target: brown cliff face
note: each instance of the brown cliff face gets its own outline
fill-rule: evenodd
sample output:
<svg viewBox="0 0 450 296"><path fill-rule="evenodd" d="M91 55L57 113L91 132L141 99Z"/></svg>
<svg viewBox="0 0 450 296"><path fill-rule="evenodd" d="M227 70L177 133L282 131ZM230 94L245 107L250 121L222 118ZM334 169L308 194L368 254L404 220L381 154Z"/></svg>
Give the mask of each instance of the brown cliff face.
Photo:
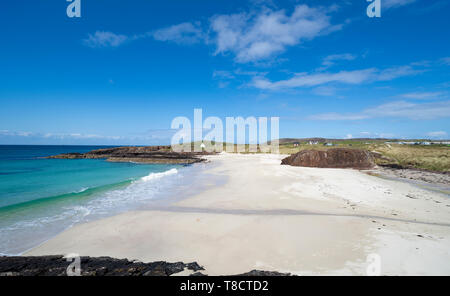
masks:
<svg viewBox="0 0 450 296"><path fill-rule="evenodd" d="M282 160L282 165L284 165L324 168L343 168L366 169L370 169L375 166L371 152L356 149L337 148L333 149L329 149L325 151L313 150L305 150L290 156Z"/></svg>

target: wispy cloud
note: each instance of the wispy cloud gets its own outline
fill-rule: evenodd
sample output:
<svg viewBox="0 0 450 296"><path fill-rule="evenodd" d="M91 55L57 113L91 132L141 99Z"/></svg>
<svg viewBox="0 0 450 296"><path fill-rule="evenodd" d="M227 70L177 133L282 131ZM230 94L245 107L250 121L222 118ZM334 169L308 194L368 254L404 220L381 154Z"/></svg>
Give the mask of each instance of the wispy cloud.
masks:
<svg viewBox="0 0 450 296"><path fill-rule="evenodd" d="M24 137L28 137L33 135L33 133L24 131L16 131L4 130L0 130L0 136L15 136Z"/></svg>
<svg viewBox="0 0 450 296"><path fill-rule="evenodd" d="M443 131L435 131L433 132L426 133L428 134L426 135L432 138L439 139L444 139L448 137L448 136L447 132Z"/></svg>
<svg viewBox="0 0 450 296"><path fill-rule="evenodd" d="M101 139L118 140L122 138L118 136L105 136L93 134L71 133L40 133L24 131L20 131L0 130L0 136L17 137L28 137L43 138L47 139L51 138L56 139Z"/></svg>
<svg viewBox="0 0 450 296"><path fill-rule="evenodd" d="M443 97L446 95L444 92L414 92L410 93L406 93L399 96L408 99L414 99L423 100L430 99L434 99L438 98Z"/></svg>
<svg viewBox="0 0 450 296"><path fill-rule="evenodd" d="M387 9L392 8L403 6L416 2L416 0L383 0L382 3L382 7Z"/></svg>
<svg viewBox="0 0 450 296"><path fill-rule="evenodd" d="M51 132L47 133L20 131L0 130L0 142L5 139L19 140L19 142L27 141L30 143L37 142L41 142L74 143L84 143L82 142L91 143L93 142L98 143L137 143L135 142L144 143L152 143L160 141L165 142L166 144L170 142L171 137L175 134L176 130L170 129L159 129L157 130L149 130L143 133L137 134L132 134L124 136L116 136L81 133L53 133Z"/></svg>
<svg viewBox="0 0 450 296"><path fill-rule="evenodd" d="M292 78L273 82L266 78L261 76L254 77L250 85L256 88L270 90L275 90L295 88L306 87L312 87L329 83L358 84L369 82L384 81L392 80L400 77L414 75L424 71L422 70L417 70L410 66L402 66L398 67L394 67L381 70L374 68L350 71L342 71L334 73L314 73L310 74L306 73L298 73Z"/></svg>
<svg viewBox="0 0 450 296"><path fill-rule="evenodd" d="M118 47L128 42L146 38L153 38L158 41L162 41L173 42L179 44L193 44L204 40L205 36L202 30L200 22L192 23L186 22L183 23L140 34L132 35L129 36L106 31L97 31L93 34L88 34L88 37L82 41L84 45L94 48Z"/></svg>
<svg viewBox="0 0 450 296"><path fill-rule="evenodd" d="M337 91L338 90L334 87L330 86L320 86L318 87L313 89L312 92L314 94L321 96L335 96Z"/></svg>
<svg viewBox="0 0 450 296"><path fill-rule="evenodd" d="M328 14L329 10L322 8L313 8L306 5L297 5L292 15L287 15L285 10L277 10L265 9L258 13L245 13L226 15L217 15L212 18L210 28L214 35L210 40L216 47L215 54L222 54L231 53L235 56L235 60L240 63L254 62L266 59L285 51L287 47L296 45L324 34L339 30L341 26L331 24Z"/></svg>
<svg viewBox="0 0 450 296"><path fill-rule="evenodd" d="M345 114L341 113L327 113L310 116L309 118L315 120L358 120L374 118L392 117L395 118L406 118L414 120L427 120L450 117L450 101L427 103L420 104L403 101L396 101L377 106L375 107L366 109L358 113L349 113Z"/></svg>
<svg viewBox="0 0 450 296"><path fill-rule="evenodd" d="M213 78L231 79L235 78L235 77L232 72L228 71L220 70L215 70L213 73Z"/></svg>
<svg viewBox="0 0 450 296"><path fill-rule="evenodd" d="M395 136L395 134L391 133L382 132L384 133L372 132L371 132L363 131L364 132L359 132L359 136L357 137L368 138L394 138Z"/></svg>
<svg viewBox="0 0 450 296"><path fill-rule="evenodd" d="M130 39L127 36L104 31L97 31L93 34L88 34L88 38L84 39L83 42L86 46L94 48L115 47L117 47L125 43L125 42Z"/></svg>
<svg viewBox="0 0 450 296"><path fill-rule="evenodd" d="M165 41L174 42L180 44L192 44L200 42L205 38L204 34L202 30L200 22L194 23L186 22L180 24L171 26L157 30L151 33L154 39L160 41Z"/></svg>
<svg viewBox="0 0 450 296"><path fill-rule="evenodd" d="M346 53L347 54L336 54L330 55L324 58L322 62L322 68L320 69L325 69L330 67L334 65L339 61L350 61L356 59L356 55L354 55Z"/></svg>

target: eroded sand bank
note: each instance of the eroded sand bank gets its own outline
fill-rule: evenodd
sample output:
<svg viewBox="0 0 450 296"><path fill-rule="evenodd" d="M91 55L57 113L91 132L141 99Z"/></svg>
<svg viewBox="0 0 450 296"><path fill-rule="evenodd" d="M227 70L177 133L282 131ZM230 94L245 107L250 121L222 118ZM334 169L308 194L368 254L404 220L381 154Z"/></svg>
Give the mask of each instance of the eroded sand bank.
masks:
<svg viewBox="0 0 450 296"><path fill-rule="evenodd" d="M366 257L372 253L379 254L381 259L381 273L389 275L450 275L450 200L447 195L422 189L407 183L383 179L354 170L304 168L279 165L282 155L249 155L222 154L210 157L211 163L204 166L205 173L226 176L228 181L222 186L210 186L207 190L165 206L152 206L147 210L124 213L118 216L75 226L24 255L42 255L76 253L83 255L137 259L145 262L154 261L196 261L206 269L204 273L211 275L243 273L254 269L281 271L304 275L319 274L338 274L365 275L367 266Z"/></svg>

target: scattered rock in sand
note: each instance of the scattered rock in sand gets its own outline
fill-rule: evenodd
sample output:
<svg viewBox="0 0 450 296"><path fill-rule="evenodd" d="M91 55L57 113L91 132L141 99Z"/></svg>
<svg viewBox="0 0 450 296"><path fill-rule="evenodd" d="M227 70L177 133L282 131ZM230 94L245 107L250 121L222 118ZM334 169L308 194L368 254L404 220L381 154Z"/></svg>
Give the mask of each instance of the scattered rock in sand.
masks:
<svg viewBox="0 0 450 296"><path fill-rule="evenodd" d="M403 168L404 167L396 168L383 166L379 166L376 171L371 172L374 174L380 175L388 177L393 177L419 181L428 183L432 184L443 185L447 187L450 185L450 172L435 172L417 169Z"/></svg>
<svg viewBox="0 0 450 296"><path fill-rule="evenodd" d="M375 165L372 154L367 151L355 149L339 148L329 149L324 151L314 150L304 150L290 156L282 160L282 165L325 168L343 168L366 169L372 169Z"/></svg>

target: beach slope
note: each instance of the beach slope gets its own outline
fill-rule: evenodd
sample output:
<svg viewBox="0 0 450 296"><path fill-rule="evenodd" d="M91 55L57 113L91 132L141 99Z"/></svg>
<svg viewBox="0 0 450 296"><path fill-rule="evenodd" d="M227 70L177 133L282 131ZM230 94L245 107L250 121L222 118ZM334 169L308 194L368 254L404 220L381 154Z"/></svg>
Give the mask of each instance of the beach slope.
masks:
<svg viewBox="0 0 450 296"><path fill-rule="evenodd" d="M450 275L450 200L446 194L423 189L405 182L383 179L357 170L345 169L327 169L281 166L281 160L286 155L245 155L224 153L207 157L211 162L203 164L205 174L216 175L226 178L225 184L218 186L204 184L205 190L167 204L153 205L141 211L128 212L120 215L75 226L23 255L46 255L76 253L85 256L110 256L116 258L138 259L144 262L160 261L177 262L197 262L205 268L204 273L210 275L239 274L253 269L268 270L304 275L365 275L368 267L367 259L372 253L380 258L381 275Z"/></svg>

